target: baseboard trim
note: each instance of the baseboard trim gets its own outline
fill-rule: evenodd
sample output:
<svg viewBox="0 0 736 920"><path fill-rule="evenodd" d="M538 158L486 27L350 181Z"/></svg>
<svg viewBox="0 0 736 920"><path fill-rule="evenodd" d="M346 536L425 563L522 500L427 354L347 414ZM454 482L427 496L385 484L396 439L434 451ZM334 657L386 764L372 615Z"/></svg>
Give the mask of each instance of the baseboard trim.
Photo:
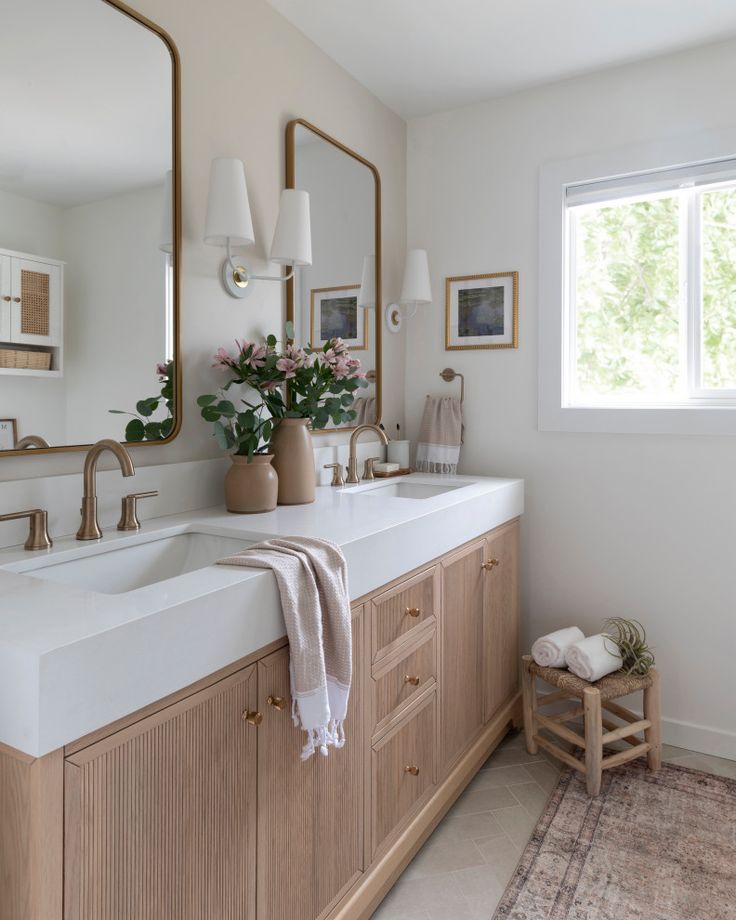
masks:
<svg viewBox="0 0 736 920"><path fill-rule="evenodd" d="M667 719L662 719L663 739L666 744L732 760L736 760L736 733L710 726L705 726L674 719Z"/></svg>
<svg viewBox="0 0 736 920"><path fill-rule="evenodd" d="M474 743L455 765L427 803L415 816L399 835L392 846L375 861L341 902L329 915L329 920L368 920L414 856L491 753L514 724L520 724L521 695L517 693L485 727Z"/></svg>

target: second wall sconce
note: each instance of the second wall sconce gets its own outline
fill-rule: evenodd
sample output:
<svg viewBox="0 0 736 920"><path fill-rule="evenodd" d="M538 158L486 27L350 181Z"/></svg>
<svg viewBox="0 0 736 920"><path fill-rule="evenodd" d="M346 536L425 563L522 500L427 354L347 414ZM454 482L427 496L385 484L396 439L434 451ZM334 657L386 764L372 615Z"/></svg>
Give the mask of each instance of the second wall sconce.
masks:
<svg viewBox="0 0 736 920"><path fill-rule="evenodd" d="M221 268L221 279L226 290L232 297L243 298L248 294L253 281L286 281L293 277L295 268L312 264L309 194L303 190L288 189L282 190L279 213L270 252L270 261L292 267L287 276L253 275L232 252L232 247L249 245L255 242L243 161L235 158L218 157L212 160L210 174L207 211L204 239L205 244L226 247L227 254Z"/></svg>
<svg viewBox="0 0 736 920"><path fill-rule="evenodd" d="M432 302L431 286L427 254L425 250L416 249L407 252L401 293L398 302L389 304L386 308L385 320L388 330L395 333L401 329L403 322L401 306L413 307L412 311L406 314L408 318L415 316L419 306L428 304Z"/></svg>

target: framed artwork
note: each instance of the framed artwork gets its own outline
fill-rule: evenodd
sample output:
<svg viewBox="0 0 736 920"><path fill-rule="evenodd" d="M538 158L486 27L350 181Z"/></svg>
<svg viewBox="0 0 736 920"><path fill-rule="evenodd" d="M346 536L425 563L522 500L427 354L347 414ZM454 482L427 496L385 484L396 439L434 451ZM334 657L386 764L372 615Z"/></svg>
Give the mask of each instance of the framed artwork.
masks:
<svg viewBox="0 0 736 920"><path fill-rule="evenodd" d="M313 348L321 347L329 338L341 337L353 352L368 349L368 309L358 305L360 284L355 284L326 288L312 289L310 297L310 341Z"/></svg>
<svg viewBox="0 0 736 920"><path fill-rule="evenodd" d="M5 419L0 419L0 450L13 450L17 441L17 423L15 418L7 418Z"/></svg>
<svg viewBox="0 0 736 920"><path fill-rule="evenodd" d="M509 272L450 277L446 278L446 313L445 350L518 348L518 272Z"/></svg>

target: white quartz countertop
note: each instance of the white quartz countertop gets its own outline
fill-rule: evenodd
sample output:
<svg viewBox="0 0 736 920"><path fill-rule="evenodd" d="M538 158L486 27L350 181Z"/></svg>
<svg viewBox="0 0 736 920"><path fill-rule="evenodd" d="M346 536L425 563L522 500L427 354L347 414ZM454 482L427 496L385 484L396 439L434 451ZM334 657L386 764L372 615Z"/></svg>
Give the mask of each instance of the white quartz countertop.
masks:
<svg viewBox="0 0 736 920"><path fill-rule="evenodd" d="M359 597L523 512L523 481L482 477L415 474L390 481L455 486L450 492L419 499L367 494L366 485L341 488L319 487L314 504L278 507L275 511L256 515L232 515L220 507L149 520L137 534L109 531L91 546L70 536L56 539L52 549L39 555L16 547L0 550L0 742L38 757L186 686L286 635L274 578L271 572L212 565L123 593L104 593L33 576L33 569L140 544L162 537L192 532L255 541L277 536L318 536L340 544L347 558L352 598Z"/></svg>

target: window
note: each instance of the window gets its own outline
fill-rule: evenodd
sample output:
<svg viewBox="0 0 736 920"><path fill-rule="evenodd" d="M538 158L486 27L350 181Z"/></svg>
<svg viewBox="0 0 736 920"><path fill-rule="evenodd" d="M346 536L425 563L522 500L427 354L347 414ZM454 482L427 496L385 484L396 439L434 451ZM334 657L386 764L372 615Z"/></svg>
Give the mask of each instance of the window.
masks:
<svg viewBox="0 0 736 920"><path fill-rule="evenodd" d="M568 405L653 405L699 401L736 401L736 163L726 181L681 171L624 180L618 185L572 187L567 190L567 260L566 325L569 332L565 378Z"/></svg>
<svg viewBox="0 0 736 920"><path fill-rule="evenodd" d="M575 178L576 168L589 177L595 159L543 167L540 190L540 426L548 430L736 433L736 158L727 157L681 166L623 171L612 178Z"/></svg>

